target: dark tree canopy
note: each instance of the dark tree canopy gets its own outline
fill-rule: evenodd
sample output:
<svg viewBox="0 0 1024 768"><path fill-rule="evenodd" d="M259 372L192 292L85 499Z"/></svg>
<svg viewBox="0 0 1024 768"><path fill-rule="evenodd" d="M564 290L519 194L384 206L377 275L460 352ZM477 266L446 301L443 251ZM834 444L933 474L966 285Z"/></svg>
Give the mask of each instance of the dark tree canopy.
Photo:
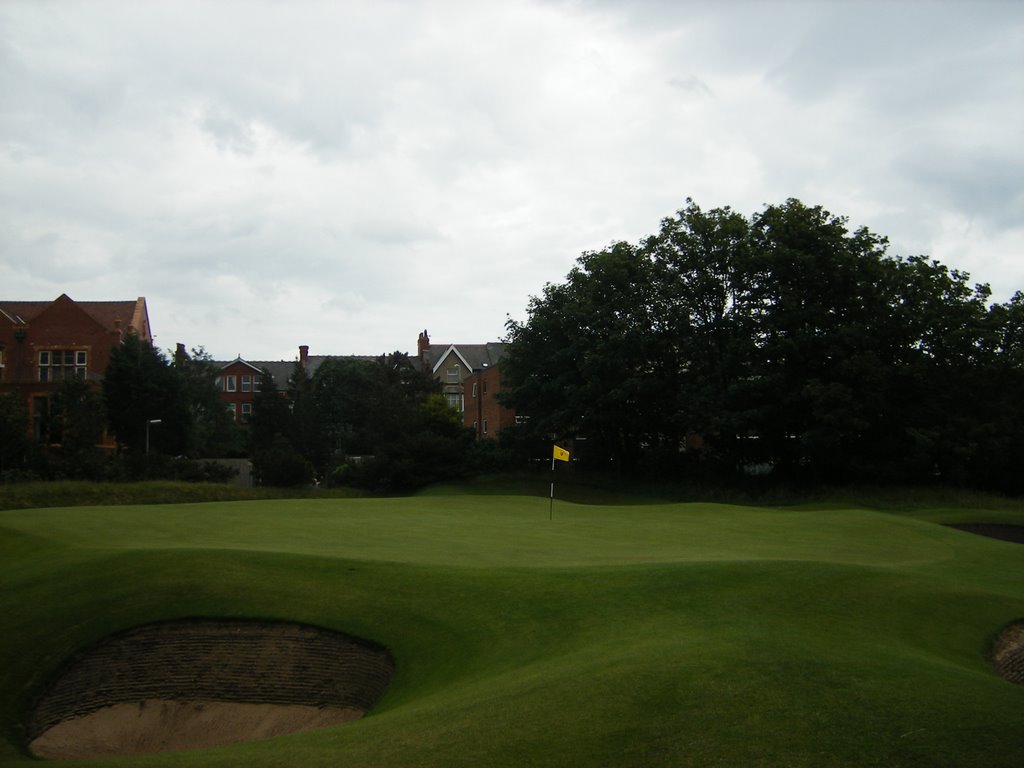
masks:
<svg viewBox="0 0 1024 768"><path fill-rule="evenodd" d="M150 424L149 437L151 449L170 455L184 454L188 448L191 418L182 380L163 353L131 333L121 344L113 349L103 383L103 397L107 409L109 425L121 446L135 453L144 452L146 443L147 423L158 420L160 425Z"/></svg>
<svg viewBox="0 0 1024 768"><path fill-rule="evenodd" d="M221 401L218 383L218 371L211 357L202 347L192 349L190 353L176 355L172 365L181 383L182 395L188 410L189 424L185 454L194 458L226 458L244 455L246 447L244 437L240 429Z"/></svg>
<svg viewBox="0 0 1024 768"><path fill-rule="evenodd" d="M16 394L10 393L0 393L0 475L18 468L23 464L28 446L29 415L24 400Z"/></svg>
<svg viewBox="0 0 1024 768"><path fill-rule="evenodd" d="M769 473L796 479L830 481L938 479L1011 489L1022 450L1020 389L1024 352L1024 299L1019 292L1009 303L989 305L989 287L970 284L968 275L921 256L890 257L885 239L863 228L851 231L846 219L792 199L746 218L727 208L704 211L691 201L638 246L617 242L601 252L583 254L562 284L550 284L529 302L526 321L508 323L509 353L504 367L505 401L530 418L528 430L547 437L586 438L579 455L626 470L641 466L670 472Z"/></svg>

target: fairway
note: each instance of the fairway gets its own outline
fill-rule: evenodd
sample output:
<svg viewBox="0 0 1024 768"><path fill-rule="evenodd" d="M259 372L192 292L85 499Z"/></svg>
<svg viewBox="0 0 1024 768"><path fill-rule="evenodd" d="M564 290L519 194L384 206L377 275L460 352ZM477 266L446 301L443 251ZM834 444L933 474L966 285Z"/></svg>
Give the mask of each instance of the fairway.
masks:
<svg viewBox="0 0 1024 768"><path fill-rule="evenodd" d="M912 516L855 508L768 508L705 504L587 505L556 502L552 520L545 498L450 493L398 499L313 499L0 511L0 730L0 766L38 764L25 753L23 727L30 705L73 653L112 633L154 622L183 618L249 618L300 622L365 638L388 648L396 664L385 698L361 721L267 740L203 750L129 758L132 765L299 766L1014 766L1024 765L1024 688L997 677L985 656L999 630L1024 616L1024 545L977 536L933 522L992 522L983 510L921 511ZM1024 523L1005 511L1000 522Z"/></svg>

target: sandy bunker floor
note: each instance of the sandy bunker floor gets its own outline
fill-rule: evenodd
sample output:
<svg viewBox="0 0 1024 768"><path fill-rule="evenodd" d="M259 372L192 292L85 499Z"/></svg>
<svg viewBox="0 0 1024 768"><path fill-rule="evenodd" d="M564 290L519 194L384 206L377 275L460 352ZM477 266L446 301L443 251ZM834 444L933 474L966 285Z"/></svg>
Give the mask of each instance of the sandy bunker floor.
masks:
<svg viewBox="0 0 1024 768"><path fill-rule="evenodd" d="M34 708L27 724L30 753L45 759L95 758L201 748L264 738L342 723L362 717L380 698L389 684L395 665L387 650L367 641L305 625L229 620L205 620L147 625L110 637L75 657Z"/></svg>

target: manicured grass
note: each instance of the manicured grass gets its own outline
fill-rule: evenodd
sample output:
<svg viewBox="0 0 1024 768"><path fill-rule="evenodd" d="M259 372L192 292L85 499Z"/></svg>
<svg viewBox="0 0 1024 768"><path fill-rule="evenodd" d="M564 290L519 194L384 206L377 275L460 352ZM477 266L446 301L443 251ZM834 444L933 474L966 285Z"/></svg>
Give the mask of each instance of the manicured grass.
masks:
<svg viewBox="0 0 1024 768"><path fill-rule="evenodd" d="M188 616L243 616L297 620L345 631L386 644L397 658L396 680L373 714L356 724L212 750L131 758L123 764L162 766L979 766L1024 765L1024 689L994 676L984 656L994 634L1009 621L1024 617L1024 546L975 536L937 525L949 509L919 506L894 514L843 503L772 508L699 503L631 504L617 493L612 504L555 502L553 520L541 496L470 493L449 487L407 499L302 499L37 509L0 512L0 765L27 765L20 725L31 700L71 652L112 632L151 621ZM953 506L959 522L1024 522L1013 507L987 510Z"/></svg>

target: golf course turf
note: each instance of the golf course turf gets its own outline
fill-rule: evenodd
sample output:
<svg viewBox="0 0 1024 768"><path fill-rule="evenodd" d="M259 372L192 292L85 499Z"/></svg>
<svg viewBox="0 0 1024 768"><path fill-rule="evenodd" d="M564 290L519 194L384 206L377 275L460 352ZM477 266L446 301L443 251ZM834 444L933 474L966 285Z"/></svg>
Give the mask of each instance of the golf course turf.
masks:
<svg viewBox="0 0 1024 768"><path fill-rule="evenodd" d="M81 765L210 766L1004 766L1024 765L1024 688L997 675L990 655L1002 631L1024 617L1024 546L948 527L951 523L1020 525L1024 520L1016 511L926 509L904 514L837 505L776 508L702 504L556 504L550 521L546 498L465 494L452 491L399 499L308 499L0 511L0 766L28 765L29 713L74 655L112 635L150 624L188 619L294 622L359 637L387 649L395 665L389 688L365 718L352 723L209 749L77 762Z"/></svg>

